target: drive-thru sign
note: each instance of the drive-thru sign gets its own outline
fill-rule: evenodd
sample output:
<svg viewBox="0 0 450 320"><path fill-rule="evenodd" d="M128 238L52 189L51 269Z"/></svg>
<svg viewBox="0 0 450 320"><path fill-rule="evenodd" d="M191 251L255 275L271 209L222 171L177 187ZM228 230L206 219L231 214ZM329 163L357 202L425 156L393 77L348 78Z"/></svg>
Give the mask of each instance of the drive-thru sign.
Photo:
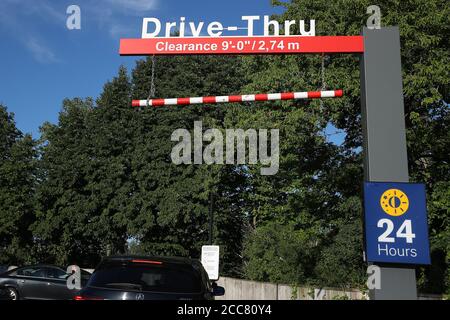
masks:
<svg viewBox="0 0 450 320"><path fill-rule="evenodd" d="M342 53L360 55L360 67L361 118L363 139L364 167L364 180L368 182L366 192L366 250L368 261L380 265L380 288L370 289L369 293L370 299L417 299L417 290L414 266L388 264L429 264L429 253L424 194L423 188L405 184L379 185L375 183L390 181L409 183L400 48L400 35L398 27L384 27L379 29L363 28L361 35L341 36L316 36L314 19L309 21L310 31L306 30L304 21L287 20L282 27L278 21L273 21L267 16L242 16L242 23L246 24L247 36L224 36L225 31L238 31L239 26L226 26L215 20L206 27L207 37L201 36L205 23L201 21L197 23L186 21L186 17L180 17L179 22L167 22L164 27L158 18L143 18L142 38L134 39L120 39L120 54L124 56L130 55L251 54L325 54ZM269 94L246 96L192 97L187 98L134 100L132 106L141 107L198 103L249 101L268 101L273 97L282 101L283 93ZM204 246L202 252L202 261L212 280L218 277L218 247ZM264 35L254 35L254 24L263 23ZM299 31L295 36L290 33L296 24ZM407 208L405 203L400 203L406 196L409 200ZM322 93L316 92L311 95L322 97ZM180 34L172 33L177 26ZM289 93L294 99L296 93Z"/></svg>

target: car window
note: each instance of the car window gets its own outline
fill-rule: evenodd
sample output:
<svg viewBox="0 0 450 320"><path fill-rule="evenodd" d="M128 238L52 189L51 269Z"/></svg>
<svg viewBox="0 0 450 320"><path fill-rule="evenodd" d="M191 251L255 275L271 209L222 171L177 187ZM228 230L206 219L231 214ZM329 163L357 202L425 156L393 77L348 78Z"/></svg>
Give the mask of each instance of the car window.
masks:
<svg viewBox="0 0 450 320"><path fill-rule="evenodd" d="M202 286L202 282L201 275L191 267L169 266L153 266L129 265L127 266L109 266L95 271L90 280L89 286L106 288L121 289L125 291L147 291L177 293L200 293Z"/></svg>
<svg viewBox="0 0 450 320"><path fill-rule="evenodd" d="M91 273L88 272L84 270L81 270L81 279L85 281L89 280L91 276Z"/></svg>
<svg viewBox="0 0 450 320"><path fill-rule="evenodd" d="M16 270L16 274L19 276L23 276L36 277L43 278L46 276L46 272L45 268L39 267L26 267Z"/></svg>
<svg viewBox="0 0 450 320"><path fill-rule="evenodd" d="M5 273L10 276L17 276L17 270L14 270L12 271Z"/></svg>
<svg viewBox="0 0 450 320"><path fill-rule="evenodd" d="M60 269L56 268L47 268L47 276L48 278L61 279L66 279L68 276L68 274L64 271Z"/></svg>

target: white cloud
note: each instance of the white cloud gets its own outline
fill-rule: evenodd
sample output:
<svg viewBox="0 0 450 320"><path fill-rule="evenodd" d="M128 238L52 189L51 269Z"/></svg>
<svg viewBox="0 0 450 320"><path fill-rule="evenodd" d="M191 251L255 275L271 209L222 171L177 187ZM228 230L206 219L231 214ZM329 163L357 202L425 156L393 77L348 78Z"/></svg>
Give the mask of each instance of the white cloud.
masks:
<svg viewBox="0 0 450 320"><path fill-rule="evenodd" d="M95 19L99 25L100 29L106 30L111 38L115 39L132 34L137 32L124 22L124 17L128 20L130 19L129 15L136 16L140 16L145 14L149 11L155 11L157 8L159 0L105 0L92 2L91 0L90 4L86 9L89 13L90 17L95 17Z"/></svg>
<svg viewBox="0 0 450 320"><path fill-rule="evenodd" d="M35 15L44 19L50 22L61 22L64 16L64 13L60 13L54 9L45 1L36 2L36 5L32 5L16 0L4 0L0 5L0 27L5 28L10 36L18 40L32 55L37 62L46 64L60 62L55 53L46 45L41 41L39 36L33 28L27 23L27 17L31 15ZM48 17L54 18L49 20Z"/></svg>
<svg viewBox="0 0 450 320"><path fill-rule="evenodd" d="M1 0L0 5L0 9L6 14L13 18L17 19L21 16L31 16L43 18L46 22L55 23L60 23L61 21L65 21L66 17L65 12L56 9L46 0L44 0L29 2L17 0Z"/></svg>
<svg viewBox="0 0 450 320"><path fill-rule="evenodd" d="M38 62L43 63L54 63L60 61L50 47L45 44L45 35L39 33L38 29L28 23L28 18L38 19L46 24L51 24L58 28L66 28L66 22L67 16L65 6L56 6L55 3L49 0L30 1L16 0L0 0L0 29L5 28L11 36L19 40ZM99 29L107 33L111 38L115 39L128 35L133 34L134 30L124 22L123 18L130 15L135 16L146 14L147 12L156 10L159 0L80 0L79 5L81 9L82 21L90 20L96 22Z"/></svg>
<svg viewBox="0 0 450 320"><path fill-rule="evenodd" d="M24 42L24 43L27 48L33 55L33 56L38 62L46 64L49 63L54 63L59 62L52 50L36 39L34 38L30 38L32 39L28 39L28 41Z"/></svg>
<svg viewBox="0 0 450 320"><path fill-rule="evenodd" d="M156 9L157 5L157 0L105 0L105 1L114 6L119 7L122 9L139 12L145 11L152 10Z"/></svg>
<svg viewBox="0 0 450 320"><path fill-rule="evenodd" d="M48 16L54 18L57 23L65 22L67 18L67 14L63 11L57 10L49 4L46 2L40 2L38 6L36 6L36 10L42 14L44 16Z"/></svg>
<svg viewBox="0 0 450 320"><path fill-rule="evenodd" d="M124 36L129 35L134 32L134 28L133 30L131 27L119 24L114 24L116 25L110 25L109 30L109 35L114 39L120 38L120 37Z"/></svg>

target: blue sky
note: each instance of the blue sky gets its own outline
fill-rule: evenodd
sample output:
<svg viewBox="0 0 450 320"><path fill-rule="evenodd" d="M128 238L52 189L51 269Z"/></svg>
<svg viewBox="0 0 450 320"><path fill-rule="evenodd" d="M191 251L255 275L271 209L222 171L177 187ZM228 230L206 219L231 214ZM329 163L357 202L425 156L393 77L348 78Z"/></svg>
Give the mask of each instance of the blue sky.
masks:
<svg viewBox="0 0 450 320"><path fill-rule="evenodd" d="M271 7L271 0L69 0L0 0L0 35L1 39L0 62L0 102L8 107L8 111L13 112L18 128L25 133L31 133L35 138L39 137L39 126L46 121L56 123L63 99L77 97L98 97L105 82L115 76L120 65L125 65L130 71L139 57L119 57L118 52L119 38L140 38L143 17L157 17L163 22L178 21L181 16L185 16L187 21L203 22L219 21L226 25L242 26L241 15L259 15L281 13L283 9ZM77 4L81 10L81 30L70 30L66 28L67 6Z"/></svg>

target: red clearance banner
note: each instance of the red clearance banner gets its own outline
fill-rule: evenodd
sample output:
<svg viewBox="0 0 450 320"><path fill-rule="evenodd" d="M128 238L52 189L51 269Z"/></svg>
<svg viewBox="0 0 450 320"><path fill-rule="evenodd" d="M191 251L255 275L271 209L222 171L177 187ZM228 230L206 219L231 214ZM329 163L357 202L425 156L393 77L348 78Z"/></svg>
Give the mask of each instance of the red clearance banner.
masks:
<svg viewBox="0 0 450 320"><path fill-rule="evenodd" d="M208 54L216 54L220 55L231 54L285 54L308 53L364 53L363 36L253 36L250 37L161 37L142 39L120 39L120 55L186 55L193 54L197 55Z"/></svg>

